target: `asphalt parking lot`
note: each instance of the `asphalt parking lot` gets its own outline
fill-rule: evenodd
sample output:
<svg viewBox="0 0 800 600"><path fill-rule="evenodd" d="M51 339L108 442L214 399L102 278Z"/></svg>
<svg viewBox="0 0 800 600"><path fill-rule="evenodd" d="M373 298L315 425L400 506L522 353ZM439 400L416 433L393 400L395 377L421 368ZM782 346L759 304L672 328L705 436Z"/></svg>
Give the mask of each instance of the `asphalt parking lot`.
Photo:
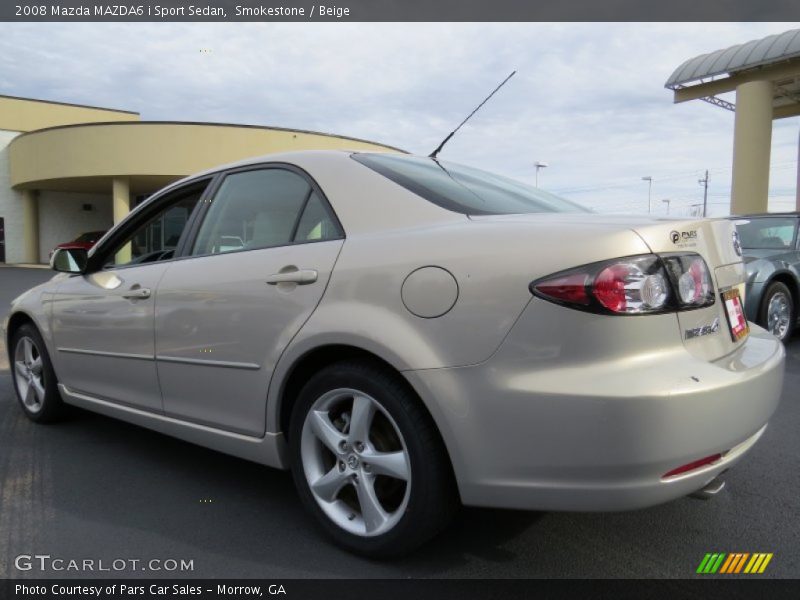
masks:
<svg viewBox="0 0 800 600"><path fill-rule="evenodd" d="M126 570L110 575L212 578L405 577L463 578L472 577L527 578L531 577L624 578L691 577L706 552L774 552L774 557L763 577L800 578L800 366L800 337L788 346L787 372L782 402L765 435L744 462L728 473L726 491L711 501L684 499L642 511L608 514L544 513L465 509L447 531L411 557L395 562L373 562L348 555L324 540L298 504L290 475L226 456L111 419L78 411L65 423L40 427L28 421L16 405L6 357L0 358L0 578L36 576L77 577L104 576L110 573L50 572L42 574L15 570L14 558L21 554L46 554L67 559L193 559L194 571L166 573ZM49 270L2 267L0 271L0 317L5 315L10 300L25 289L52 276Z"/></svg>

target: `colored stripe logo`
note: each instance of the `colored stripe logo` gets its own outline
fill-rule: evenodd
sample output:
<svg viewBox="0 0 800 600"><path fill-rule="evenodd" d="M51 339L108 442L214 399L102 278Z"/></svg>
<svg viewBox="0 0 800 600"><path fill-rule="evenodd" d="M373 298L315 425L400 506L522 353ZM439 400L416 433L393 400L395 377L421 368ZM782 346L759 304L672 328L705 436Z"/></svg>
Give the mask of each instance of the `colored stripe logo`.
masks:
<svg viewBox="0 0 800 600"><path fill-rule="evenodd" d="M699 574L738 574L742 573L747 574L757 574L764 573L767 566L773 557L773 553L706 553L696 571Z"/></svg>

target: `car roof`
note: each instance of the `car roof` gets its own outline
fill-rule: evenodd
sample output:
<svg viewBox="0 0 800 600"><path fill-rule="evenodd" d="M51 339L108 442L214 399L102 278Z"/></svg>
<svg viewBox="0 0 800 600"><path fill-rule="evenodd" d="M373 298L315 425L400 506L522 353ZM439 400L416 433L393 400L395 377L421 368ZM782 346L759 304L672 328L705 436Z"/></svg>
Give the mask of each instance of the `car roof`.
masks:
<svg viewBox="0 0 800 600"><path fill-rule="evenodd" d="M332 150L306 150L268 154L249 158L196 173L168 185L134 208L126 218L133 218L159 198L180 187L209 179L222 172L244 168L258 167L266 163L292 165L307 172L322 189L325 195L333 205L338 217L350 234L374 230L376 226L394 229L415 226L422 222L430 224L460 222L466 219L465 215L444 209L408 190L351 159L351 155L363 152L373 154L389 153L395 156L408 156L389 152L355 149L336 149ZM362 185L353 187L353 181L369 182ZM381 198L380 203L374 201L375 197ZM393 216L387 220L386 214Z"/></svg>
<svg viewBox="0 0 800 600"><path fill-rule="evenodd" d="M302 150L273 153L255 156L217 166L191 174L172 183L158 190L159 194L192 181L212 176L223 171L268 163L275 163L284 162L292 164L302 163L303 158L325 157L344 157L361 152L398 154L394 152L377 149L373 150L345 149L331 149L327 150ZM399 156L410 156L407 152Z"/></svg>

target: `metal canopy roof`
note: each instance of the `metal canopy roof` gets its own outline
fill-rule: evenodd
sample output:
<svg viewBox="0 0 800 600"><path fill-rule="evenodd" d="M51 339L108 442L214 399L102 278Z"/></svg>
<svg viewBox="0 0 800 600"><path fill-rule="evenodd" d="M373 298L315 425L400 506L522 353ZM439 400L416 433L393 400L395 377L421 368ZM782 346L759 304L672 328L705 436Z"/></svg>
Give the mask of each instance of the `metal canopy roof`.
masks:
<svg viewBox="0 0 800 600"><path fill-rule="evenodd" d="M779 34L771 35L759 40L755 40L710 53L701 55L686 61L676 69L667 81L665 87L673 90L685 87L688 84L720 75L733 73L761 66L770 65L800 56L800 28Z"/></svg>

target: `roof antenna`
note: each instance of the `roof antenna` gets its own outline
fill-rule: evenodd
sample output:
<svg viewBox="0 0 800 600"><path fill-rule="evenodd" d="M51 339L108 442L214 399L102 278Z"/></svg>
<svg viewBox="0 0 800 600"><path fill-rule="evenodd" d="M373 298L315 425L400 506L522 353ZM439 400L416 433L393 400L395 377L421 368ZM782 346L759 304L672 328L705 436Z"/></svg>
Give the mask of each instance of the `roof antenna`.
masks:
<svg viewBox="0 0 800 600"><path fill-rule="evenodd" d="M514 71L509 75L469 114L450 134L449 134L429 156L429 158L433 158L435 159L444 146L465 123L512 77L515 75L516 71Z"/></svg>

